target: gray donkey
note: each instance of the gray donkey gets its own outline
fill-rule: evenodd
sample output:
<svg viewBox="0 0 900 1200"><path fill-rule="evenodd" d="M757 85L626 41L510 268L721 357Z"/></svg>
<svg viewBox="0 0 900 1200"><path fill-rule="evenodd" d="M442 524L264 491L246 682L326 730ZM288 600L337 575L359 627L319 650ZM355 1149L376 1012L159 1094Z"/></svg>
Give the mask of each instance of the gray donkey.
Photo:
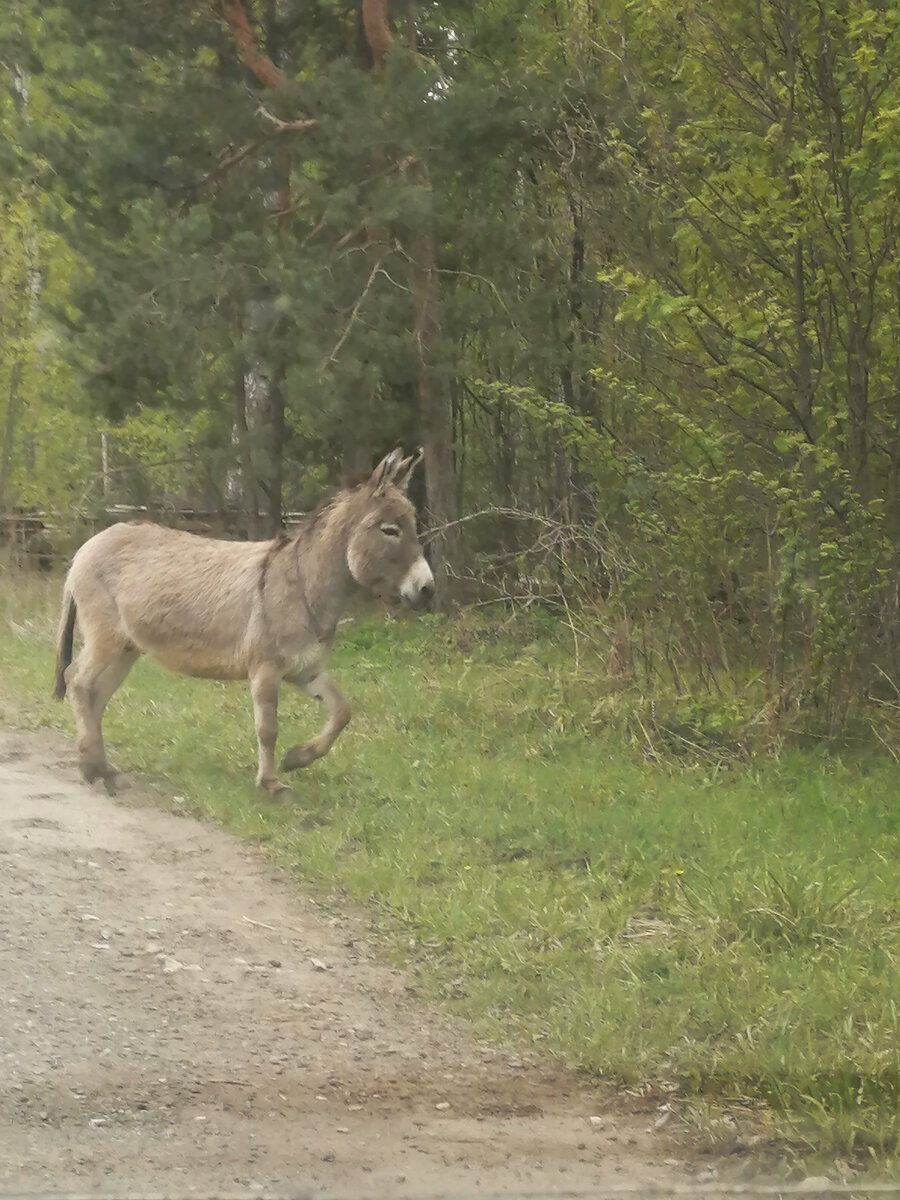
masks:
<svg viewBox="0 0 900 1200"><path fill-rule="evenodd" d="M63 699L68 688L75 716L81 772L88 782L101 777L111 789L114 773L107 762L101 728L105 707L141 653L150 655L173 671L223 680L249 680L258 744L257 786L270 794L289 790L277 776L274 762L279 684L285 679L326 705L329 719L316 737L287 751L280 769L298 769L326 754L351 717L348 702L324 669L340 615L356 586L385 598L397 598L417 608L433 595L434 580L417 538L414 510L404 491L423 451L404 459L399 449L386 456L365 483L341 491L307 518L294 533L263 542L232 542L209 539L147 523L120 523L93 536L76 552L65 582L57 643L56 698ZM79 656L72 662L76 613L84 642Z"/></svg>

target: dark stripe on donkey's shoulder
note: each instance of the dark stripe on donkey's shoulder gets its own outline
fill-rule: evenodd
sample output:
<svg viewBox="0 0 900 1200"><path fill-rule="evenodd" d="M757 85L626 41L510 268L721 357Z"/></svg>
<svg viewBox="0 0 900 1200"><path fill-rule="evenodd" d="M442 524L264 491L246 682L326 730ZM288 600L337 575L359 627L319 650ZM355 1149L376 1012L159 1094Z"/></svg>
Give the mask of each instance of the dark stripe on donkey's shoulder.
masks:
<svg viewBox="0 0 900 1200"><path fill-rule="evenodd" d="M293 540L284 531L279 531L273 540L262 562L258 586L260 592L264 592L268 573L270 565L274 557L286 546Z"/></svg>

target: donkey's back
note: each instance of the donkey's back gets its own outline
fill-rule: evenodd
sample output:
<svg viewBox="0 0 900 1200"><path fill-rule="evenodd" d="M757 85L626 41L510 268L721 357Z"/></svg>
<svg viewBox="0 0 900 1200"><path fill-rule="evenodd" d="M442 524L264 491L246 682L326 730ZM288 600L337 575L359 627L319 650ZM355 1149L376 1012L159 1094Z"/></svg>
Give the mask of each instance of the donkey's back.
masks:
<svg viewBox="0 0 900 1200"><path fill-rule="evenodd" d="M273 543L244 543L215 540L147 523L125 523L110 527L93 537L75 554L65 587L74 602L86 641L92 636L107 644L118 641L126 648L152 656L171 669L184 673L230 679L247 677L247 649L256 630L261 570Z"/></svg>

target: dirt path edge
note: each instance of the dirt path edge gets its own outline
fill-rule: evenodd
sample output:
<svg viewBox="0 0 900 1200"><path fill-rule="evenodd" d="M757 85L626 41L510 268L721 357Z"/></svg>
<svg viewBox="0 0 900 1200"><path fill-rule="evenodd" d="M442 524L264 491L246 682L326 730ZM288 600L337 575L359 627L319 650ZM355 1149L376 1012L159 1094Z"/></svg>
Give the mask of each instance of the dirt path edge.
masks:
<svg viewBox="0 0 900 1200"><path fill-rule="evenodd" d="M0 730L0 868L6 901L0 908L0 1193L63 1192L115 1194L243 1192L322 1197L571 1196L653 1192L738 1176L750 1166L733 1155L719 1160L687 1147L657 1105L594 1087L552 1063L522 1061L477 1043L467 1029L420 1003L404 975L377 960L361 917L318 905L252 846L199 821L163 810L133 783L123 803L79 781L70 742L58 735Z"/></svg>

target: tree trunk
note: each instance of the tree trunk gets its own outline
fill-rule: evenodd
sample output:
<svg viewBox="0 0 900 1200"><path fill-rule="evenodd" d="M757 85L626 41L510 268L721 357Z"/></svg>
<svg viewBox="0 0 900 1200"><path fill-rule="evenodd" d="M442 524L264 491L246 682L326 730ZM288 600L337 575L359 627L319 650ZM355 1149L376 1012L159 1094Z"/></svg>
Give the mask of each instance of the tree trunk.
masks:
<svg viewBox="0 0 900 1200"><path fill-rule="evenodd" d="M379 74L383 68L384 57L392 41L387 12L388 6L387 0L362 0L362 21L366 36L372 55L374 70Z"/></svg>
<svg viewBox="0 0 900 1200"><path fill-rule="evenodd" d="M416 390L423 440L428 520L435 532L430 544L431 564L435 579L435 607L440 611L449 611L453 604L452 580L459 565L461 541L459 524L460 502L454 457L451 399L447 385L434 370L432 359L438 325L437 314L438 306L435 247L433 230L427 226L411 240L410 282L414 303L414 335L418 351ZM363 0L363 19L376 70L380 70L391 36L387 20L387 0ZM406 0L406 47L415 53L416 39L416 0ZM404 170L409 185L427 185L424 169L418 160L411 156Z"/></svg>
<svg viewBox="0 0 900 1200"><path fill-rule="evenodd" d="M246 367L241 363L234 370L234 425L239 457L241 510L246 521L248 537L253 541L261 536L259 517L259 498L252 453L247 411Z"/></svg>
<svg viewBox="0 0 900 1200"><path fill-rule="evenodd" d="M568 307L566 327L563 339L564 355L560 373L560 383L563 402L571 411L581 413L580 390L576 373L578 339L582 309L583 280L585 261L585 237L583 211L580 204L571 193L567 191L567 202L572 221L571 248L567 287ZM556 480L556 498L560 519L568 528L576 523L580 516L572 461L564 445L557 441L554 448L554 472Z"/></svg>
<svg viewBox="0 0 900 1200"><path fill-rule="evenodd" d="M459 513L448 409L443 397L437 396L426 365L422 364L419 380L419 396L423 427L425 431L424 456L428 516L431 526L437 530L430 544L431 563L436 585L435 606L438 611L449 612L453 606L453 581L460 557Z"/></svg>
<svg viewBox="0 0 900 1200"><path fill-rule="evenodd" d="M267 301L250 302L251 323L254 311L266 313L263 319L271 322L272 365L268 372L257 367L255 383L260 395L258 418L265 424L268 467L264 490L268 511L268 532L273 535L283 528L283 449L286 426L283 385L284 369L277 349L284 334L283 321L272 318L272 307ZM261 52L240 0L224 0L224 12L239 58L265 87L277 91L287 83L287 77L274 61L278 54L277 13L275 3L270 0L266 8L266 38L269 55ZM290 184L291 155L287 144L277 146L272 158L277 177L274 208L278 228L283 229L289 217L291 199ZM245 394L243 410L245 432L248 426Z"/></svg>
<svg viewBox="0 0 900 1200"><path fill-rule="evenodd" d="M431 543L431 563L436 585L435 606L440 611L449 611L453 604L452 582L460 557L459 502L454 464L450 400L447 389L434 372L431 361L436 329L436 292L434 241L428 230L415 239L412 256L411 285L415 306L414 333L418 349L417 397L424 438L427 507L429 523L436 531Z"/></svg>
<svg viewBox="0 0 900 1200"><path fill-rule="evenodd" d="M871 497L868 456L869 434L868 428L869 422L867 350L863 324L858 307L858 296L852 299L849 320L847 355L847 392L850 423L850 447L852 478L857 491L863 503L867 503Z"/></svg>
<svg viewBox="0 0 900 1200"><path fill-rule="evenodd" d="M268 396L268 438L269 464L267 493L268 505L268 534L273 537L284 528L283 497L284 462L283 449L286 425L283 387L284 371L283 367L278 367L269 383Z"/></svg>
<svg viewBox="0 0 900 1200"><path fill-rule="evenodd" d="M13 363L10 373L8 401L4 427L2 450L0 454L0 512L5 508L7 498L6 493L11 464L14 441L19 412L19 397L23 366L21 358Z"/></svg>
<svg viewBox="0 0 900 1200"><path fill-rule="evenodd" d="M370 475L373 468L371 448L365 444L350 430L345 430L342 441L342 473L345 480L349 483L354 483Z"/></svg>

